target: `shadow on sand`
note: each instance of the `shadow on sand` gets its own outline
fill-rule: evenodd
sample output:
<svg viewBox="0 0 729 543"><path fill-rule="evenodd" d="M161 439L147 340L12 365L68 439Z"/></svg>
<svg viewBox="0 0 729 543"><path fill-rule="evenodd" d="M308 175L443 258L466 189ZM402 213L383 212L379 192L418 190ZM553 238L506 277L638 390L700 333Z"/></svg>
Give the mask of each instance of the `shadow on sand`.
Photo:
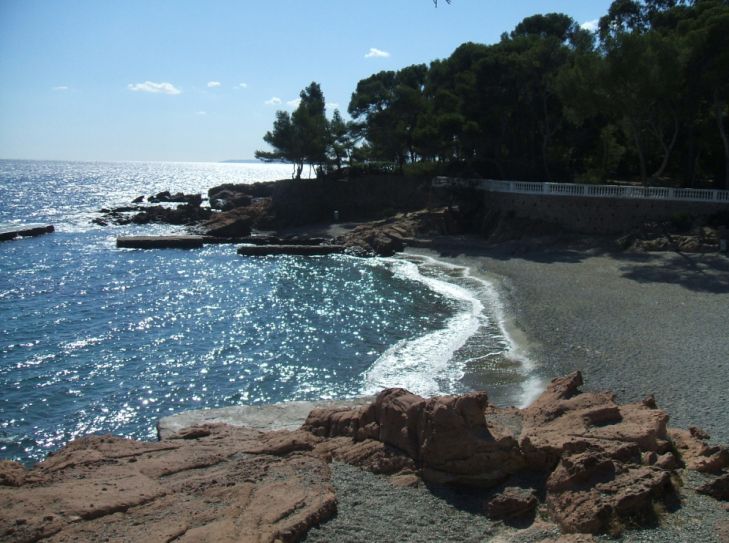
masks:
<svg viewBox="0 0 729 543"><path fill-rule="evenodd" d="M608 257L618 262L622 277L641 283L665 283L676 284L694 292L719 293L729 293L729 257L716 253L698 253L690 254L675 252L634 252L618 250L613 240L598 238L566 239L556 238L522 241L509 241L496 244L488 244L482 240L465 236L434 239L431 248L444 257L483 257L502 261L517 259L544 264L562 263L575 264L594 257Z"/></svg>

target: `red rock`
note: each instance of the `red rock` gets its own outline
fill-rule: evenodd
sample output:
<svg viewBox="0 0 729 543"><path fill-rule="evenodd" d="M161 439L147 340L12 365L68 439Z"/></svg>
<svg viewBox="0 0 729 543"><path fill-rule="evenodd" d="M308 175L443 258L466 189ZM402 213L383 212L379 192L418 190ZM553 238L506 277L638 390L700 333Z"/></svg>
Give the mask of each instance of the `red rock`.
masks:
<svg viewBox="0 0 729 543"><path fill-rule="evenodd" d="M251 227L252 221L245 207L215 214L207 221L201 224L201 228L204 234L216 237L225 237L236 238L249 236L251 232Z"/></svg>
<svg viewBox="0 0 729 543"><path fill-rule="evenodd" d="M0 486L6 486L19 487L23 485L26 477L26 469L20 464L13 461L0 461Z"/></svg>
<svg viewBox="0 0 729 543"><path fill-rule="evenodd" d="M616 465L613 460L595 453L583 453L578 455L564 457L547 481L547 503L551 516L564 532L599 533L620 525L626 519L652 515L654 502L663 500L674 491L668 472L650 467L630 465Z"/></svg>
<svg viewBox="0 0 729 543"><path fill-rule="evenodd" d="M666 427L668 417L665 412L643 404L618 405L612 393L579 392L583 379L578 371L566 377L553 380L542 395L529 407L523 410L523 427L520 439L520 445L530 465L543 469L549 469L556 464L565 452L581 452L589 449L603 452L612 458L622 461L639 461L641 452L666 452L670 447Z"/></svg>
<svg viewBox="0 0 729 543"><path fill-rule="evenodd" d="M656 466L667 470L674 470L680 468L681 464L672 452L668 452L659 456L655 463Z"/></svg>
<svg viewBox="0 0 729 543"><path fill-rule="evenodd" d="M701 432L671 428L668 433L673 444L681 459L685 464L687 468L705 473L718 473L724 468L729 467L729 449L722 446L711 446L704 442L706 434Z"/></svg>
<svg viewBox="0 0 729 543"><path fill-rule="evenodd" d="M118 438L96 436L76 441L28 473L41 472L47 480L41 485L25 485L18 488L0 487L0 541L25 541L54 536L58 540L104 541L160 541L164 540L234 542L296 541L311 527L335 514L336 503L328 466L316 456L296 453L283 457L266 454L239 454L243 450L259 447L260 432L217 425L208 427L210 434L196 439L154 443L144 443Z"/></svg>
<svg viewBox="0 0 729 543"><path fill-rule="evenodd" d="M485 503L484 508L486 515L490 518L494 520L517 519L527 517L533 514L538 504L538 500L533 489L527 489L516 487L507 487L501 492L491 498Z"/></svg>
<svg viewBox="0 0 729 543"><path fill-rule="evenodd" d="M725 473L717 477L711 481L697 488L697 492L711 496L718 500L729 501L729 473Z"/></svg>

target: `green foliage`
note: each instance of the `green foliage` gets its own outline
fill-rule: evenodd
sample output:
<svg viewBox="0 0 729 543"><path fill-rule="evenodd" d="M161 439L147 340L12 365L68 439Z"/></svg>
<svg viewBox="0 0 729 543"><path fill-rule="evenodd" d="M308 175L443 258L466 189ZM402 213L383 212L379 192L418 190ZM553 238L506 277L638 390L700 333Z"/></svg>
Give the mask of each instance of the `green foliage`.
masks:
<svg viewBox="0 0 729 543"><path fill-rule="evenodd" d="M327 123L321 89L315 83L303 91L301 105L291 116L278 112L274 127L264 138L274 149L259 156L287 160L301 167L307 162L325 170L350 166L350 172L459 172L496 178L603 182L610 178L637 179L647 182L686 186L729 186L729 0L614 0L594 33L581 28L571 17L557 12L527 17L492 45L464 43L445 59L374 74L358 82L347 110L353 120L347 123L337 111Z"/></svg>
<svg viewBox="0 0 729 543"><path fill-rule="evenodd" d="M692 228L694 221L694 217L687 213L680 212L672 215L670 219L671 226L678 232L686 232Z"/></svg>
<svg viewBox="0 0 729 543"><path fill-rule="evenodd" d="M325 98L318 83L313 82L301 91L299 104L291 115L284 111L277 111L272 131L267 132L263 139L272 147L274 151L255 151L256 158L267 161L279 160L292 163L294 167L293 177L300 179L304 163L321 170L330 162L330 156L334 154L336 162L340 165L349 149L348 129L337 111L331 123L326 118Z"/></svg>

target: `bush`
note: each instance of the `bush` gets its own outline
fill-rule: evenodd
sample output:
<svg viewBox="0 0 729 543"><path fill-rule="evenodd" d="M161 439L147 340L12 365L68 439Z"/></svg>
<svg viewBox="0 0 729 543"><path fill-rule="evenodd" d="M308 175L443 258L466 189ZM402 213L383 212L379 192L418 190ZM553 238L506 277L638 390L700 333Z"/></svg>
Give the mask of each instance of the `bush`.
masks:
<svg viewBox="0 0 729 543"><path fill-rule="evenodd" d="M671 216L670 221L673 228L680 232L686 232L693 226L694 218L687 213L681 212L675 214Z"/></svg>

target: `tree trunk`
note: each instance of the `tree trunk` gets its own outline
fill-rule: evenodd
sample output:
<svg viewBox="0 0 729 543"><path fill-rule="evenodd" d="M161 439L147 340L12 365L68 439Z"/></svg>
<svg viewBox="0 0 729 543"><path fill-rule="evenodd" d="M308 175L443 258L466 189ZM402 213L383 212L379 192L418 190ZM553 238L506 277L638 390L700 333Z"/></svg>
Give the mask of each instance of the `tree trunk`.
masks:
<svg viewBox="0 0 729 543"><path fill-rule="evenodd" d="M644 153L642 143L636 126L634 121L630 117L628 121L633 137L635 146L639 157L640 171L641 181L643 185L647 185L647 171Z"/></svg>
<svg viewBox="0 0 729 543"><path fill-rule="evenodd" d="M723 146L725 158L725 188L729 190L729 138L726 129L724 125L723 114L724 105L719 98L718 91L714 90L714 107L716 119Z"/></svg>
<svg viewBox="0 0 729 543"><path fill-rule="evenodd" d="M679 129L678 119L674 116L674 123L672 136L669 144L666 144L663 137L662 131L658 132L661 145L663 148L664 152L662 161L659 167L651 177L656 178L660 177L663 173L668 164L671 154L677 140Z"/></svg>
<svg viewBox="0 0 729 543"><path fill-rule="evenodd" d="M544 120L544 128L542 142L542 155L544 171L546 177L545 181L551 181L552 178L548 162L548 155L547 157L549 143L552 133L549 124L549 113L546 93L544 93L542 97Z"/></svg>

